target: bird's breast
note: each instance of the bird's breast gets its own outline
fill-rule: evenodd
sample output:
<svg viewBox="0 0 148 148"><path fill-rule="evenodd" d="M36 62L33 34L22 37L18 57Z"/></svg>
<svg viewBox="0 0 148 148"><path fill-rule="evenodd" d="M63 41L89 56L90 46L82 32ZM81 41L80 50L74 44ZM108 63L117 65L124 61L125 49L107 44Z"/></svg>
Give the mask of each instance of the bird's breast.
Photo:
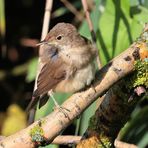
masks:
<svg viewBox="0 0 148 148"><path fill-rule="evenodd" d="M95 76L95 67L94 63L89 63L88 65L81 69L78 69L74 74L74 75L62 81L58 84L54 90L54 91L59 92L71 93L76 92L82 89L86 86L90 85Z"/></svg>

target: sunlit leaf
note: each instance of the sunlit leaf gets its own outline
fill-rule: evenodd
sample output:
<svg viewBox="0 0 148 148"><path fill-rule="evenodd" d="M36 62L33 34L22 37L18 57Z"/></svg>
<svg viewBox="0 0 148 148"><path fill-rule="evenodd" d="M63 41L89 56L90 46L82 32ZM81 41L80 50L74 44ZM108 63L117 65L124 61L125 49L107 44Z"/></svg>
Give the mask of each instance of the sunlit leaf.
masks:
<svg viewBox="0 0 148 148"><path fill-rule="evenodd" d="M104 63L105 63L120 53L130 45L139 35L142 30L144 23L148 21L148 10L145 8L141 6L137 6L137 9L139 9L136 14L130 14L130 5L129 0L120 1L116 0L107 0L105 10L102 15L100 19L99 25L99 29L97 33L97 34L99 49L101 49L101 58L103 62Z"/></svg>

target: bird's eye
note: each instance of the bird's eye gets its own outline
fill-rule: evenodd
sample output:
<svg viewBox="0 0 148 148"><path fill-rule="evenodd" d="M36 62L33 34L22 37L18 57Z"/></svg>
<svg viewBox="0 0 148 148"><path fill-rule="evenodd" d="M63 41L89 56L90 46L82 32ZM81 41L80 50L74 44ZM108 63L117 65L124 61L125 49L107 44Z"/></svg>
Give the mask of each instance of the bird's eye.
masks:
<svg viewBox="0 0 148 148"><path fill-rule="evenodd" d="M58 35L56 39L58 40L61 40L62 38L62 36L60 35L59 36Z"/></svg>

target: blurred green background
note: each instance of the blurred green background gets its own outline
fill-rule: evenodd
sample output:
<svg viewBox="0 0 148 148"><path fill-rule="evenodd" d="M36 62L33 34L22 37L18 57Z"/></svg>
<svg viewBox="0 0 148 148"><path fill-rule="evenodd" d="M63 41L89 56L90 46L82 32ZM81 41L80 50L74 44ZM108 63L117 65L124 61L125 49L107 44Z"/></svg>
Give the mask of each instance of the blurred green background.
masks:
<svg viewBox="0 0 148 148"><path fill-rule="evenodd" d="M11 1L7 0L0 0L0 57L0 112L0 133L7 136L26 126L27 119L24 111L31 98L34 85L34 81L36 74L38 55L38 49L33 46L40 40L45 6L45 0L15 0ZM97 44L103 65L107 63L108 61L122 52L139 36L145 23L148 22L148 0L88 0L92 20L97 38ZM148 146L148 98L143 98L137 106L131 116L131 118L127 124L122 130L123 140L128 142L137 144L141 148ZM76 12L71 12L69 7L68 7L60 0L54 0L51 17L51 20L49 29L59 22L66 22L74 24L82 35L90 39L91 37L86 21L85 21L83 8L80 0L69 0ZM82 116L66 129L63 134L82 135L85 131L88 125L89 118L94 114L96 107L96 101L81 115ZM47 104L39 110L37 110L36 119L38 119L50 113L53 109L53 103L50 99ZM71 94L55 94L55 97L60 104ZM50 145L49 148L65 147L67 146ZM16 128L16 123L21 126ZM77 12L80 16L76 15Z"/></svg>

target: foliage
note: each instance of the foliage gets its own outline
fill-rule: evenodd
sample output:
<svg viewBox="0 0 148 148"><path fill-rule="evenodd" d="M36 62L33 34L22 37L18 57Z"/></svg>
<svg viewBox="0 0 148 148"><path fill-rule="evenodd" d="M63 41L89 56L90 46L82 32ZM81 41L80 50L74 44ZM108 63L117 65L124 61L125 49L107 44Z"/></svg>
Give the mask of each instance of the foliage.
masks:
<svg viewBox="0 0 148 148"><path fill-rule="evenodd" d="M147 117L148 110L148 106L143 106L145 107L140 108L142 107L137 107L133 113L131 117L131 119L126 125L124 129L123 131L122 129L121 136L121 140L122 140L129 143L133 143L137 145L139 146L137 147L143 148L147 146L148 144L148 125L147 127L148 119L148 115Z"/></svg>
<svg viewBox="0 0 148 148"><path fill-rule="evenodd" d="M125 1L117 0L107 0L104 9L101 13L102 13L102 15L98 24L99 25L97 33L98 44L100 51L102 61L105 63L112 58L120 53L125 49L139 36L141 32L145 22L148 22L148 17L147 19L148 11L148 10L142 6L138 4L138 0L136 4L134 4L130 5L129 0L123 0Z"/></svg>

